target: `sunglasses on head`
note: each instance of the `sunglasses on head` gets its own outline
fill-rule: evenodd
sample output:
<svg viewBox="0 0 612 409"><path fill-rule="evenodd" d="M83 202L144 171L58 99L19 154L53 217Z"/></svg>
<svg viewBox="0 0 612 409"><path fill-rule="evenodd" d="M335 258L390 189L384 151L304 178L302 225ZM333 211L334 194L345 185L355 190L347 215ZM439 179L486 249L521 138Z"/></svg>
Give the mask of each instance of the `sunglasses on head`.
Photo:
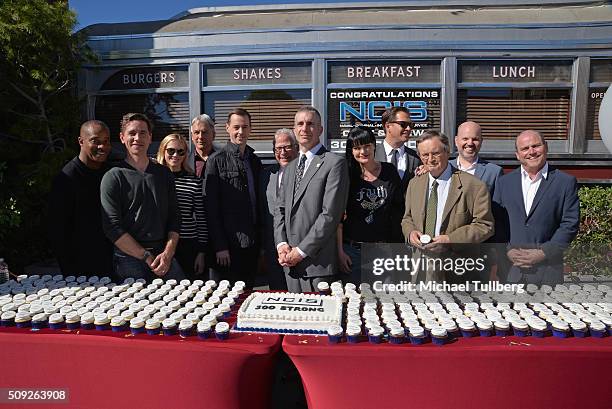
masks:
<svg viewBox="0 0 612 409"><path fill-rule="evenodd" d="M409 127L412 128L412 122L406 121L391 121L391 123L393 123L397 124L402 128L404 129Z"/></svg>
<svg viewBox="0 0 612 409"><path fill-rule="evenodd" d="M186 152L185 151L184 149L180 149L168 148L167 147L166 152L169 156L174 156L175 154L179 156L184 156Z"/></svg>

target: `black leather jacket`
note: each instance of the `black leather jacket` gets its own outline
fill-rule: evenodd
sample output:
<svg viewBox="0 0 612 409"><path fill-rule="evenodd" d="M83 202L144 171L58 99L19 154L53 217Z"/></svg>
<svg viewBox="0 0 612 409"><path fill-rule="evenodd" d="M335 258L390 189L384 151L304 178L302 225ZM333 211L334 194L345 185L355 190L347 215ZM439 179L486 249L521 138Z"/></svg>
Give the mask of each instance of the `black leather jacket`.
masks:
<svg viewBox="0 0 612 409"><path fill-rule="evenodd" d="M205 178L205 191L209 232L209 237L215 251L228 250L232 248L246 248L254 246L258 240L259 224L256 220L257 208L257 203L253 206L249 195L247 171L243 161L240 157L239 146L228 141L225 147L209 157L206 167ZM256 199L262 163L252 148L247 146L245 152L252 171Z"/></svg>

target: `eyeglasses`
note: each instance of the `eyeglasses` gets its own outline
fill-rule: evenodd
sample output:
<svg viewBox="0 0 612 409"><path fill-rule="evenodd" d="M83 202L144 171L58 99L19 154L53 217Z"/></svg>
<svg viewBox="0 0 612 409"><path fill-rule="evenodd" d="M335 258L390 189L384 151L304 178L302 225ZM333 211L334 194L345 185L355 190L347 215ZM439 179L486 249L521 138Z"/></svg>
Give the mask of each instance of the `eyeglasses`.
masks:
<svg viewBox="0 0 612 409"><path fill-rule="evenodd" d="M419 154L419 155L421 159L429 159L429 157L435 158L439 158L442 155L443 151L438 151L436 152L427 153Z"/></svg>
<svg viewBox="0 0 612 409"><path fill-rule="evenodd" d="M186 152L184 149L180 149L168 148L167 147L166 152L168 155L169 156L174 156L175 154L179 156L184 156Z"/></svg>
<svg viewBox="0 0 612 409"><path fill-rule="evenodd" d="M287 153L293 151L294 147L293 145L287 145L285 146L279 146L274 148L274 152L278 154L282 153L283 152Z"/></svg>
<svg viewBox="0 0 612 409"><path fill-rule="evenodd" d="M390 121L390 123L394 123L399 125L402 129L408 128L412 128L413 127L413 123L409 121Z"/></svg>

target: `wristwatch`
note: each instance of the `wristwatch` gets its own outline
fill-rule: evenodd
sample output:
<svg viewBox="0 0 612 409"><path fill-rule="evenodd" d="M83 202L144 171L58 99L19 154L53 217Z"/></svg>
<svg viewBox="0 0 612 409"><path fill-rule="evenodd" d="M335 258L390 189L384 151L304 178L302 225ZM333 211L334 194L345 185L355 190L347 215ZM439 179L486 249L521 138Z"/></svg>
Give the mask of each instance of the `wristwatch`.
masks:
<svg viewBox="0 0 612 409"><path fill-rule="evenodd" d="M151 252L145 249L143 255L141 259L144 262L146 262L147 258L151 257L153 256Z"/></svg>

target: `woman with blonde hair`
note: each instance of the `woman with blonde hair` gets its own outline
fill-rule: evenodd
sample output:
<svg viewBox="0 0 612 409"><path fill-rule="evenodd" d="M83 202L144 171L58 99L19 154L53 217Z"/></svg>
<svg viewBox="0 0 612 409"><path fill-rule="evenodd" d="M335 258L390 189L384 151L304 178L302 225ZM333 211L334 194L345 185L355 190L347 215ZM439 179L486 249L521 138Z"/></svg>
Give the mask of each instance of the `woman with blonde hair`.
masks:
<svg viewBox="0 0 612 409"><path fill-rule="evenodd" d="M161 141L157 155L157 160L159 164L166 166L171 170L175 178L177 200L181 218L181 225L179 235L180 239L176 250L175 257L188 278L192 280L202 277L205 272L205 254L208 238L207 227L202 185L202 181L196 177L188 164L186 159L188 152L186 140L179 134L169 134Z"/></svg>

